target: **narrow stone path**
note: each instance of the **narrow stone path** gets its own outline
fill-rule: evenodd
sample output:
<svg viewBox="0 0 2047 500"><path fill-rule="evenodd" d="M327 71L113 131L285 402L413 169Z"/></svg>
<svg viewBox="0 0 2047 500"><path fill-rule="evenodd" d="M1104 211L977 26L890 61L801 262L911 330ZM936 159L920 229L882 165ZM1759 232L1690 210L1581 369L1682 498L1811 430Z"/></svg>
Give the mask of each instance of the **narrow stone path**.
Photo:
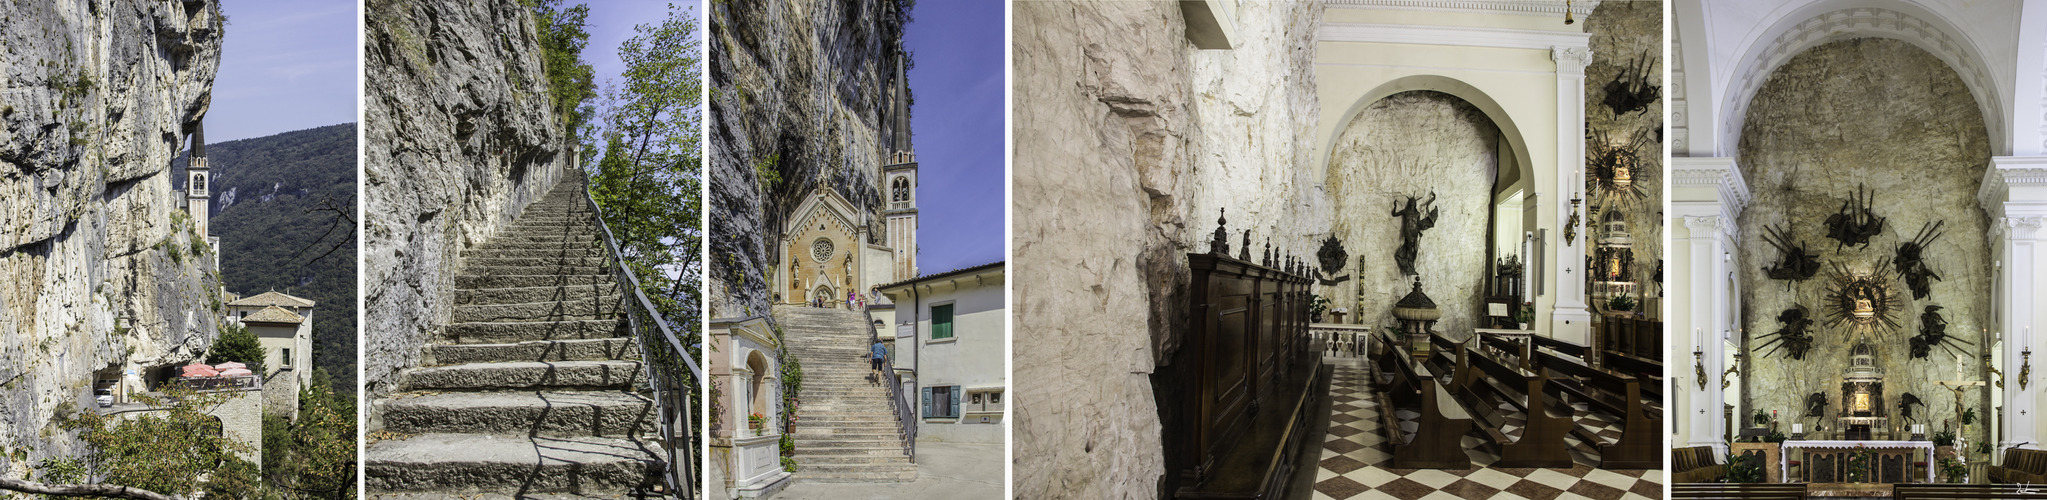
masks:
<svg viewBox="0 0 2047 500"><path fill-rule="evenodd" d="M813 308L797 306L776 306L771 312L784 331L784 340L791 355L799 360L804 371L795 431L796 480L815 482L905 482L917 480L917 468L904 453L903 442L885 383L870 380L869 348L871 336L866 314L844 309Z"/></svg>
<svg viewBox="0 0 2047 500"><path fill-rule="evenodd" d="M456 278L453 316L442 337L428 346L427 361L404 374L401 391L371 403L381 408L384 430L391 434L367 444L364 470L369 492L411 492L524 495L566 493L605 496L641 495L657 488L663 468L648 437L654 424L650 400L637 393L643 374L636 345L623 327L619 307L622 291L606 262L607 252L583 193L582 178L572 175L531 205L495 238L466 253L462 272Z"/></svg>

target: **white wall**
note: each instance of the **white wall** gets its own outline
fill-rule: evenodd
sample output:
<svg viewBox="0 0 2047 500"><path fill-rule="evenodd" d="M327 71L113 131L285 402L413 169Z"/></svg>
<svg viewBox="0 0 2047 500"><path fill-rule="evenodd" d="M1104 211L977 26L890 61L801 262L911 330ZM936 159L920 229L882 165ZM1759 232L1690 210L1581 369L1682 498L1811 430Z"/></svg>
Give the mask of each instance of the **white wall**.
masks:
<svg viewBox="0 0 2047 500"><path fill-rule="evenodd" d="M949 442L1002 443L1007 411L990 411L991 423L983 424L967 396L978 389L1005 388L1006 308L1002 274L994 273L977 279L971 276L960 279L918 285L918 296L897 295L898 337L896 367L917 370L915 383L906 394L918 407L917 416L926 414L922 405L923 387L956 386L963 392L961 418L923 418L919 428L919 439ZM950 303L954 309L953 338L935 340L931 339L931 308ZM901 325L913 324L915 339L900 337ZM1003 389L1001 398L1005 408L1010 395ZM915 345L915 352L908 352L902 347Z"/></svg>

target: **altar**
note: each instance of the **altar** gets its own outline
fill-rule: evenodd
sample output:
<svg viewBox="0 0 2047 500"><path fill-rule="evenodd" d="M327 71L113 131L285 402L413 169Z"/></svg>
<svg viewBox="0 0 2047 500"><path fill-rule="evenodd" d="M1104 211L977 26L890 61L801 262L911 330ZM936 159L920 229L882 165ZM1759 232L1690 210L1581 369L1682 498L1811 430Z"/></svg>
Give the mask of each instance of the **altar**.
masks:
<svg viewBox="0 0 2047 500"><path fill-rule="evenodd" d="M1780 472L1787 482L1828 483L1909 483L1908 470L1917 462L1925 464L1925 483L1933 483L1935 476L1934 444L1930 441L1828 440L1790 440L1782 443L1783 452L1780 456ZM1801 474L1794 476L1789 468L1794 449L1804 449ZM1854 464L1853 454L1865 450L1871 452L1867 464ZM1863 470L1865 474L1857 480L1853 480L1851 466Z"/></svg>

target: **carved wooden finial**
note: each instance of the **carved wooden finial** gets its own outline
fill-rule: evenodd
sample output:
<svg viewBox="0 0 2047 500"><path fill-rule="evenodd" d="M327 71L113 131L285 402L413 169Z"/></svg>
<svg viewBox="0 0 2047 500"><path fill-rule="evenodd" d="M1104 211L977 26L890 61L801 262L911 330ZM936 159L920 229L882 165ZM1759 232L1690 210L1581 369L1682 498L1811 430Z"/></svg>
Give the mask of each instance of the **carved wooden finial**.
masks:
<svg viewBox="0 0 2047 500"><path fill-rule="evenodd" d="M1219 212L1218 226L1213 234L1210 244L1210 253L1216 255L1227 255L1228 251L1226 223L1226 207Z"/></svg>

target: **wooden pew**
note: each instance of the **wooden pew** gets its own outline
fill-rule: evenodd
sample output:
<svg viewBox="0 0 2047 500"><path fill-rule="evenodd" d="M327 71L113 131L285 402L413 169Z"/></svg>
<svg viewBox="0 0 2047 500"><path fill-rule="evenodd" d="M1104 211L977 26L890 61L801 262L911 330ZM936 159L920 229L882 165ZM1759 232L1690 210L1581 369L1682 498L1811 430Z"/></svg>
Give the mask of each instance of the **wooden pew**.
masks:
<svg viewBox="0 0 2047 500"><path fill-rule="evenodd" d="M1672 498L1698 499L1791 500L1801 500L1807 498L1806 484L1760 483L1674 483L1672 487Z"/></svg>
<svg viewBox="0 0 2047 500"><path fill-rule="evenodd" d="M1611 444L1597 438L1586 440L1598 446L1602 468L1621 469L1646 469L1662 467L1661 447L1662 417L1660 405L1650 406L1641 395L1642 384L1634 377L1595 369L1551 353L1538 351L1533 358L1533 363L1543 371L1559 375L1550 386L1573 399L1585 401L1590 409L1618 418L1623 434Z"/></svg>
<svg viewBox="0 0 2047 500"><path fill-rule="evenodd" d="M1897 500L1924 499L2047 499L2047 487L2036 485L2023 488L2019 485L2009 484L1950 484L1928 483L1893 484L1893 498Z"/></svg>
<svg viewBox="0 0 2047 500"><path fill-rule="evenodd" d="M1664 372L1661 362L1614 351L1607 351L1603 353L1604 366L1611 370L1632 375L1644 380L1645 384L1651 382L1660 385Z"/></svg>
<svg viewBox="0 0 2047 500"><path fill-rule="evenodd" d="M1492 466L1515 468L1568 468L1575 465L1563 437L1577 426L1564 406L1566 417L1550 415L1550 409L1559 405L1545 393L1546 377L1538 373L1533 374L1481 356L1472 356L1462 343L1432 340L1439 346L1449 343L1450 348L1439 348L1432 356L1432 364L1454 366L1450 391L1472 417L1482 435L1500 447L1501 459ZM1524 413L1526 424L1519 439L1510 438L1501 430L1507 422L1497 407L1501 402Z"/></svg>
<svg viewBox="0 0 2047 500"><path fill-rule="evenodd" d="M1382 362L1393 374L1387 384L1389 399L1396 406L1380 413L1383 427L1392 436L1388 441L1392 449L1392 467L1400 468L1469 469L1471 464L1461 444L1461 437L1471 431L1473 422L1437 380L1435 374L1418 372L1410 355L1381 334L1372 336L1384 346ZM1398 424L1395 408L1409 408L1417 411L1417 431L1411 434L1405 433Z"/></svg>
<svg viewBox="0 0 2047 500"><path fill-rule="evenodd" d="M1588 347L1548 337L1536 336L1530 336L1535 348L1544 349L1549 349L1565 355L1584 359L1589 351Z"/></svg>

